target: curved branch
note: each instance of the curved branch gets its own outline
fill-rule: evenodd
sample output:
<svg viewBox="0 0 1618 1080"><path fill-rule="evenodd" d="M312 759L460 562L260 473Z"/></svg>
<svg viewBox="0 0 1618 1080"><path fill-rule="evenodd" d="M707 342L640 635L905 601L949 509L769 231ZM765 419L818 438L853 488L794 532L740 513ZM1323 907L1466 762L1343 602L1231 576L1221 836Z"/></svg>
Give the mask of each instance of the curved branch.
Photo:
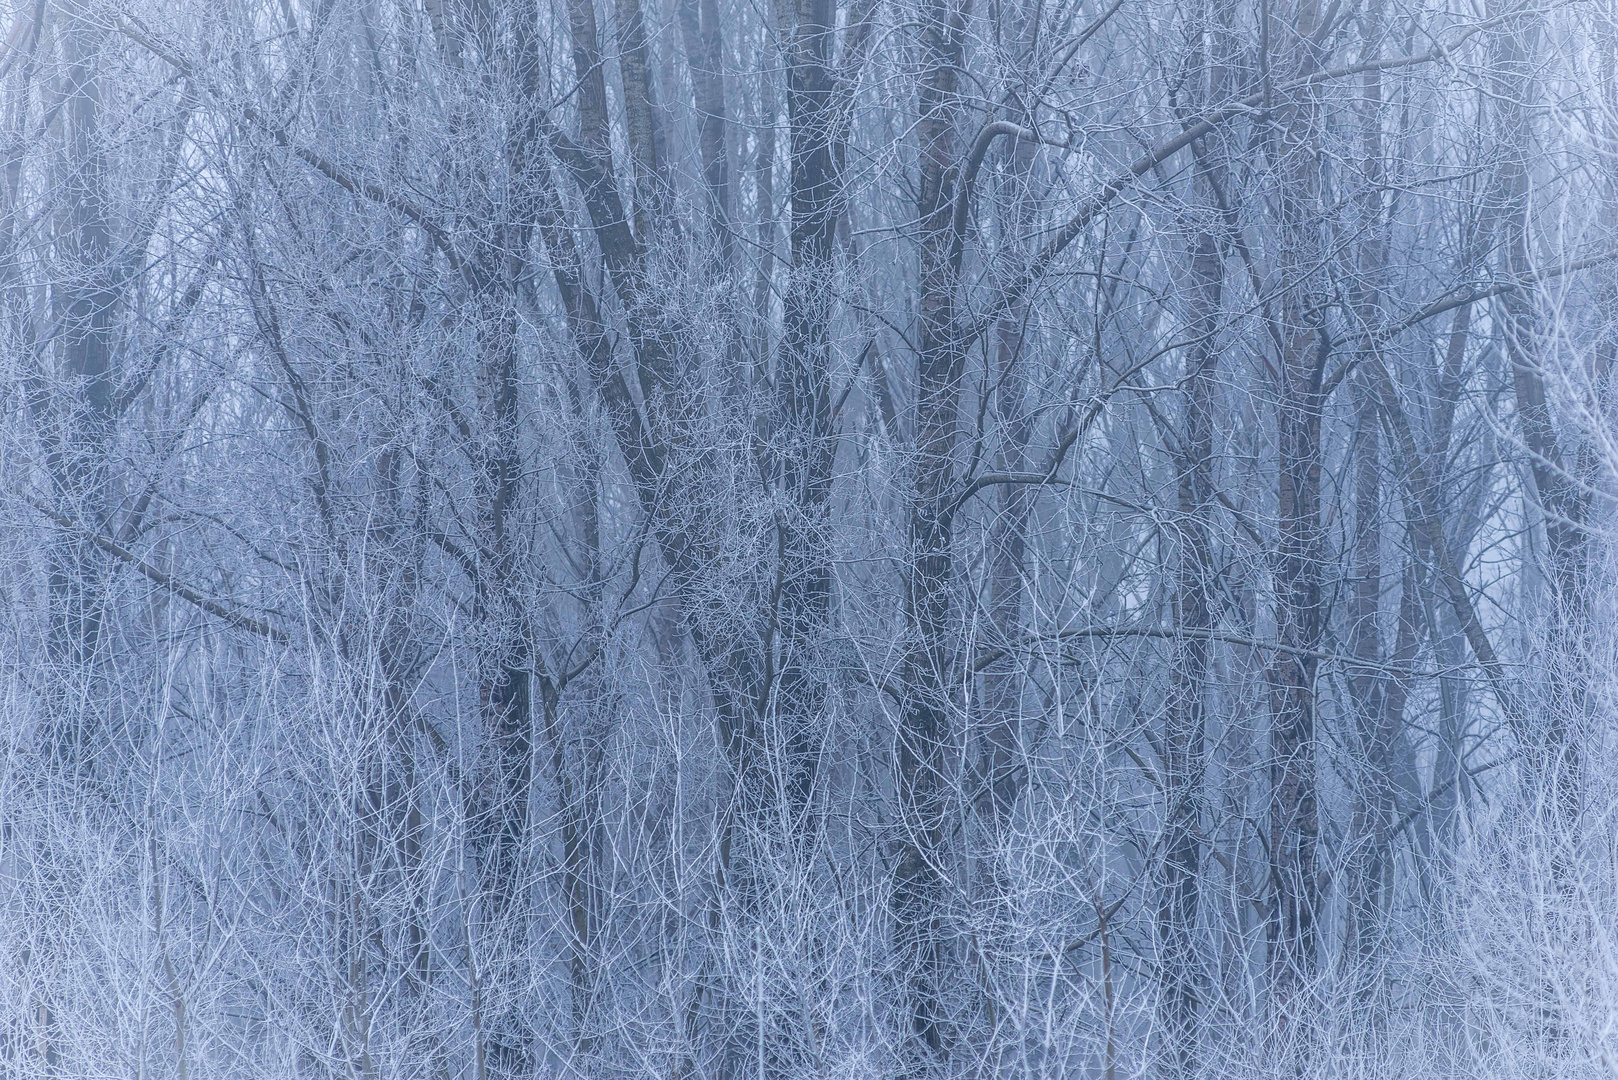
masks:
<svg viewBox="0 0 1618 1080"><path fill-rule="evenodd" d="M1004 136L1038 142L1038 133L1009 121L1001 120L986 124L979 133L967 160L958 187L952 221L952 257L958 254L964 242L964 235L974 184L989 149L997 138Z"/></svg>
<svg viewBox="0 0 1618 1080"><path fill-rule="evenodd" d="M28 504L62 528L81 534L98 548L127 564L160 587L168 590L204 612L220 618L233 626L282 645L291 644L291 637L268 623L226 606L145 561L119 543L30 497L24 497Z"/></svg>

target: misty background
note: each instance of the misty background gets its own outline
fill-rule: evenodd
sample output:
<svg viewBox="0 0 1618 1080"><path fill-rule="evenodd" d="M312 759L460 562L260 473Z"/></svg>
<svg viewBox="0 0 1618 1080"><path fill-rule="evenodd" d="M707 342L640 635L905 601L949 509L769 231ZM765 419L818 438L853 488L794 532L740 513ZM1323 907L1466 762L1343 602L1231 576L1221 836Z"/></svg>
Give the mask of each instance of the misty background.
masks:
<svg viewBox="0 0 1618 1080"><path fill-rule="evenodd" d="M9 1077L696 1080L756 1078L1590 1078L1618 1076L1618 427L1618 6L1595 0L0 0L0 1071Z"/></svg>

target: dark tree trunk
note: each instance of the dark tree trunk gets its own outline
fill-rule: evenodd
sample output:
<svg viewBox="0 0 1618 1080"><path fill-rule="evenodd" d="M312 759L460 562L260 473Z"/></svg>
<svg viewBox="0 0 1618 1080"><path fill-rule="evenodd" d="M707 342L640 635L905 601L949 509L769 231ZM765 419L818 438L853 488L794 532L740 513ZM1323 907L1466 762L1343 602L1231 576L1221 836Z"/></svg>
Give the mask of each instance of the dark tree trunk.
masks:
<svg viewBox="0 0 1618 1080"><path fill-rule="evenodd" d="M1348 606L1350 652L1366 666L1349 674L1355 721L1351 741L1358 773L1353 789L1347 872L1343 960L1361 1002L1370 998L1392 859L1388 841L1397 811L1392 774L1394 741L1401 718L1392 714L1393 685L1385 672L1381 607L1384 584L1382 549L1384 530L1381 433L1375 388L1367 378L1357 377L1353 385L1355 407L1354 466L1354 532L1352 546L1353 589ZM1365 237L1358 255L1355 315L1358 324L1369 329L1381 325L1388 277L1388 243L1383 204L1382 85L1379 71L1365 74L1361 90L1367 113L1361 121L1367 191L1358 201L1359 226ZM1364 52L1369 60L1380 56L1384 32L1381 0L1369 6L1363 30ZM1407 621L1399 620L1400 642Z"/></svg>
<svg viewBox="0 0 1618 1080"><path fill-rule="evenodd" d="M1589 509L1577 437L1559 437L1545 385L1545 358L1537 316L1538 288L1531 283L1536 269L1532 253L1530 167L1535 154L1532 116L1537 90L1533 69L1540 33L1539 16L1529 16L1506 23L1495 34L1497 106L1503 156L1497 179L1503 214L1502 257L1507 277L1523 283L1499 296L1506 353L1511 366L1519 432L1527 454L1533 499L1541 513L1545 538L1543 563L1551 594L1554 657L1547 666L1550 684L1539 756L1551 809L1565 827L1577 819L1580 807L1580 757L1577 739L1589 710L1587 582L1588 544L1586 521Z"/></svg>
<svg viewBox="0 0 1618 1080"><path fill-rule="evenodd" d="M61 512L85 529L105 535L110 526L108 455L115 416L114 321L120 300L106 162L101 145L101 91L97 69L103 33L67 15L57 27L66 63L62 122L64 135L61 230L57 245L61 285L52 291L61 374L46 406L53 418L46 426L46 462ZM99 652L103 629L107 569L104 556L84 535L59 535L49 547L50 657L69 681L89 677ZM62 714L55 749L61 765L75 773L88 768L100 736L94 727L97 708L80 706ZM70 691L62 701L76 701L80 694Z"/></svg>
<svg viewBox="0 0 1618 1080"><path fill-rule="evenodd" d="M732 209L732 173L728 139L728 115L725 92L723 31L718 10L718 0L678 0L678 18L693 85L698 121L698 149L708 201L708 210L722 271L733 271L736 252L735 236L731 230Z"/></svg>
<svg viewBox="0 0 1618 1080"><path fill-rule="evenodd" d="M830 378L830 321L835 293L833 247L839 211L840 93L832 58L837 8L831 0L798 0L796 25L787 53L787 103L790 129L791 201L790 253L782 335L777 354L772 442L784 504L777 521L780 547L774 654L769 661L777 672L771 712L784 755L784 809L803 840L813 831L807 811L818 749L814 732L826 691L826 657L820 646L829 627L831 589L828 509L835 449Z"/></svg>
<svg viewBox="0 0 1618 1080"><path fill-rule="evenodd" d="M1316 241L1320 178L1314 149L1319 110L1308 88L1279 99L1273 139L1283 190L1278 193L1281 301L1280 354L1277 414L1279 548L1276 569L1278 639L1289 651L1276 654L1272 668L1271 790L1269 833L1271 905L1268 934L1271 999L1283 1030L1302 1004L1299 995L1313 980L1317 961L1319 902L1316 715L1316 661L1310 654L1317 650L1324 625L1322 586L1321 455L1322 385L1330 351L1314 276L1320 252ZM1278 68L1291 80L1310 75L1317 67L1313 37L1321 17L1314 0L1302 0L1292 20L1270 19L1270 34L1281 41Z"/></svg>
<svg viewBox="0 0 1618 1080"><path fill-rule="evenodd" d="M1176 469L1179 518L1174 607L1175 628L1186 632L1172 644L1167 724L1164 739L1163 781L1165 805L1163 857L1157 919L1163 1034L1173 1076L1191 1076L1196 1070L1202 976L1196 934L1202 856L1199 821L1210 655L1218 571L1213 554L1215 395L1219 379L1217 335L1223 276L1221 238L1209 228L1194 234L1190 254L1191 315L1188 328L1195 341L1189 349ZM1208 185L1207 166L1199 163L1199 183Z"/></svg>
<svg viewBox="0 0 1618 1080"><path fill-rule="evenodd" d="M912 630L903 672L905 700L898 746L899 807L904 836L895 873L893 905L912 1041L905 1064L918 1076L944 1060L949 1036L943 989L947 961L948 825L955 773L950 751L954 726L960 712L951 619L958 605L952 546L959 413L964 386L964 349L955 306L963 240L954 226L958 156L956 140L961 108L958 85L964 56L965 14L952 0L934 0L923 9L920 30L923 65L918 131L920 162L919 362L915 416L915 484L910 513L907 604Z"/></svg>
<svg viewBox="0 0 1618 1080"><path fill-rule="evenodd" d="M1214 557L1213 538L1217 510L1214 445L1225 240L1218 215L1225 175L1223 148L1211 139L1194 150L1193 199L1205 216L1195 224L1189 246L1187 330L1193 342L1187 351L1179 440L1174 459L1178 521L1174 574L1174 621L1179 635L1172 644L1168 709L1163 744L1164 831L1156 921L1160 991L1160 1021L1170 1076L1194 1076L1199 1064L1201 997L1205 981L1196 941L1202 854L1200 819L1211 653L1219 570ZM1231 13L1226 3L1204 5L1204 17L1190 28L1193 72L1191 110L1201 112L1227 95Z"/></svg>
<svg viewBox="0 0 1618 1080"><path fill-rule="evenodd" d="M641 0L615 0L615 17L618 49L617 57L622 77L627 140L635 187L632 202L636 234L642 244L651 243L654 229L672 225L671 215L673 191L668 168L665 129L655 95L649 48Z"/></svg>

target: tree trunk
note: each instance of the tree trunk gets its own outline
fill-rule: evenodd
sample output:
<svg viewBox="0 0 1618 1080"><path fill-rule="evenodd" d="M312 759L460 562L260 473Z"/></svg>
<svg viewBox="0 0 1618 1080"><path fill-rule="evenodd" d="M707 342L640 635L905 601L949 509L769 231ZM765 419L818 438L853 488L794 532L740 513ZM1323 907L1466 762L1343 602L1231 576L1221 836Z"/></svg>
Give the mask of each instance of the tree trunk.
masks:
<svg viewBox="0 0 1618 1080"><path fill-rule="evenodd" d="M1317 802L1315 658L1324 624L1321 581L1323 546L1320 503L1322 386L1330 349L1317 302L1319 287L1312 280L1320 253L1315 238L1321 183L1314 150L1319 111L1309 88L1278 99L1273 144L1284 187L1278 196L1281 288L1281 349L1277 408L1279 548L1276 577L1278 638L1291 651L1276 655L1273 668L1270 776L1272 793L1269 827L1271 903L1268 934L1271 1000L1284 1038L1302 1003L1299 996L1314 980L1318 943L1319 887L1316 857L1319 829ZM1279 68L1291 80L1306 77L1317 68L1313 38L1321 16L1315 0L1303 0L1287 27L1272 19L1269 33L1285 36Z"/></svg>
<svg viewBox="0 0 1618 1080"><path fill-rule="evenodd" d="M1163 742L1164 834L1157 926L1162 991L1161 1020L1172 1075L1186 1077L1196 1073L1201 981L1200 957L1195 943L1202 855L1199 821L1210 655L1218 572L1213 553L1215 396L1219 380L1217 334L1223 278L1222 240L1212 228L1199 228L1192 239L1190 258L1191 311L1187 327L1196 342L1189 348L1176 471L1179 518L1174 607L1175 627L1187 633L1172 644L1167 724ZM1208 187L1207 164L1198 161L1198 187Z"/></svg>
<svg viewBox="0 0 1618 1080"><path fill-rule="evenodd" d="M473 617L481 638L479 697L489 758L479 813L473 820L488 904L485 917L506 949L521 949L531 908L523 862L530 826L537 711L554 709L555 679L541 671L525 592L527 541L521 532L524 465L521 392L523 377L517 304L518 285L530 264L529 249L541 207L537 196L541 168L538 117L543 108L543 61L533 0L507 0L502 11L489 10L478 37L492 42L498 34L497 16L508 22L513 46L504 58L490 46L482 49L485 64L508 63L507 76L517 92L504 154L511 213L487 216L492 225L475 239L472 307L480 359L476 397L486 409L466 451L473 467L473 495L478 514L479 578L474 587ZM529 1023L514 1012L488 1018L486 1061L495 1076L520 1076L532 1068ZM545 700L536 700L536 682Z"/></svg>
<svg viewBox="0 0 1618 1080"><path fill-rule="evenodd" d="M114 370L114 320L120 297L113 260L115 240L110 214L107 165L100 143L102 102L97 67L103 33L65 12L57 29L66 61L63 116L65 173L60 189L63 199L57 244L61 285L52 291L61 373L48 407L55 415L47 430L47 465L62 513L87 529L105 535L109 527L108 454L111 445L116 374ZM50 655L70 683L90 676L102 639L107 571L105 557L82 535L64 534L55 539L49 549ZM74 774L92 766L89 756L101 739L93 727L98 709L82 705L63 714L55 739L59 763ZM77 701L80 693L70 692L62 702Z"/></svg>
<svg viewBox="0 0 1618 1080"><path fill-rule="evenodd" d="M650 55L641 0L615 0L615 11L619 65L622 77L627 143L635 184L632 202L636 233L642 244L651 243L653 229L671 224L672 179L668 172L665 132L654 92Z"/></svg>
<svg viewBox="0 0 1618 1080"><path fill-rule="evenodd" d="M1539 15L1504 22L1494 37L1495 82L1498 92L1497 114L1504 155L1497 178L1503 213L1502 259L1507 276L1523 284L1502 293L1499 299L1507 357L1511 365L1519 431L1528 459L1533 501L1542 516L1545 537L1543 567L1551 588L1552 660L1546 666L1550 699L1544 705L1543 749L1537 752L1552 815L1565 827L1577 819L1580 807L1580 758L1577 740L1589 710L1587 582L1588 542L1585 529L1589 506L1583 479L1577 475L1579 453L1575 437L1559 438L1546 391L1546 363L1537 316L1538 287L1531 283L1536 268L1532 254L1530 168L1535 153L1532 114L1538 93L1533 71L1540 33Z"/></svg>
<svg viewBox="0 0 1618 1080"><path fill-rule="evenodd" d="M1367 378L1354 379L1354 534L1352 548L1353 591L1348 606L1350 652L1366 666L1349 674L1355 724L1351 743L1356 755L1350 767L1358 770L1352 800L1347 872L1343 960L1360 1002L1368 1000L1373 983L1371 977L1382 931L1383 904L1392 860L1387 844L1397 811L1392 775L1393 747L1398 719L1391 712L1393 693L1384 666L1381 602L1384 589L1382 550L1384 527L1380 421L1375 388ZM1359 252L1354 315L1359 326L1373 328L1381 325L1388 277L1388 242L1383 207L1382 85L1380 71L1365 74L1361 90L1367 113L1361 121L1366 193L1358 201L1358 224L1365 238ZM1362 35L1367 60L1380 57L1384 31L1382 3L1369 7Z"/></svg>
<svg viewBox="0 0 1618 1080"><path fill-rule="evenodd" d="M824 655L820 646L829 627L831 580L827 514L835 449L829 366L831 357L830 321L835 293L833 247L840 203L838 87L832 56L836 18L834 0L797 0L797 21L787 54L787 101L790 129L791 201L790 264L785 292L783 331L777 354L772 442L785 506L777 515L780 534L776 644L771 662L777 671L772 719L779 733L785 783L783 807L802 841L814 832L806 816L818 748L814 733L826 692Z"/></svg>
<svg viewBox="0 0 1618 1080"><path fill-rule="evenodd" d="M678 17L693 85L698 120L698 149L708 200L708 212L723 273L734 271L735 237L731 229L732 207L732 187L724 72L724 46L717 0L679 0Z"/></svg>
<svg viewBox="0 0 1618 1080"><path fill-rule="evenodd" d="M907 605L912 632L903 669L905 699L898 745L898 795L903 834L893 888L894 917L906 992L911 1044L906 1051L906 1066L917 1076L943 1061L949 1037L943 990L947 958L948 824L955 772L950 756L953 728L961 710L955 668L952 616L958 604L952 547L958 422L964 383L964 351L955 308L962 238L954 227L957 158L956 133L961 107L958 86L964 56L965 14L952 0L933 0L923 10L920 30L923 64L918 131L920 158L919 370L915 423L915 484L910 513Z"/></svg>
<svg viewBox="0 0 1618 1080"><path fill-rule="evenodd" d="M1156 920L1160 990L1160 1021L1170 1076L1190 1077L1198 1070L1200 999L1204 983L1196 941L1202 854L1200 816L1211 642L1219 573L1212 548L1216 509L1214 438L1225 242L1217 213L1224 179L1223 150L1211 142L1195 149L1192 198L1205 215L1194 224L1189 247L1189 309L1186 327L1193 341L1187 352L1179 440L1174 461L1179 522L1174 577L1175 630L1186 632L1172 643L1168 711L1163 743L1164 832ZM1225 98L1230 46L1230 9L1222 3L1204 6L1206 20L1191 27L1193 67L1198 76L1190 108L1200 112Z"/></svg>

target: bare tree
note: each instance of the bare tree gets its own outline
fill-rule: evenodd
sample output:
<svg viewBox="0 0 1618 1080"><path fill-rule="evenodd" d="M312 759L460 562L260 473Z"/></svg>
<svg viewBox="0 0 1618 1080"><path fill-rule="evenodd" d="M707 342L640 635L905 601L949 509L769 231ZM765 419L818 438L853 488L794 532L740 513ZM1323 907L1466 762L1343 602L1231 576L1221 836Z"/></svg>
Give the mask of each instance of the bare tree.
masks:
<svg viewBox="0 0 1618 1080"><path fill-rule="evenodd" d="M0 1049L9 1076L564 1077L1583 1075L1611 1067L1610 757L1613 199L1613 13L1594 0L1557 7L1210 3L639 0L24 0L0 10L0 280L4 311L0 608Z"/></svg>

